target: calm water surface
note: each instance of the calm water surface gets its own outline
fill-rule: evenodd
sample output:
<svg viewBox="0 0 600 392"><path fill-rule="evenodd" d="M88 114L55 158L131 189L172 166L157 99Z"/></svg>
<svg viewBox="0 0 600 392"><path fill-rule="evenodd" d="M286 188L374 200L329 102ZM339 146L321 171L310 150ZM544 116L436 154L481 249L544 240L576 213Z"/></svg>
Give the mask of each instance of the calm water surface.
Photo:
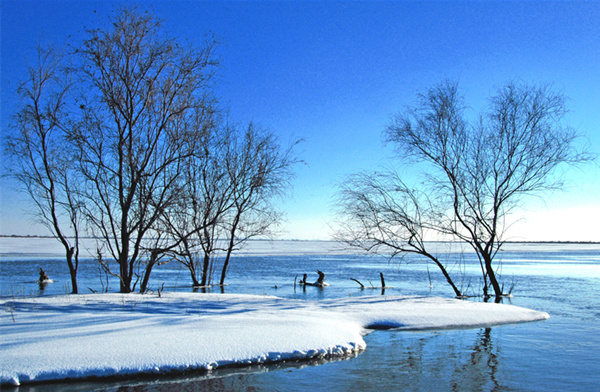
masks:
<svg viewBox="0 0 600 392"><path fill-rule="evenodd" d="M366 336L367 350L355 357L342 360L280 364L149 379L63 384L19 388L23 391L85 390L112 391L235 391L239 390L272 391L326 390L333 391L395 390L402 391L600 391L600 244L508 244L502 254L501 274L506 288L514 285L513 297L504 302L548 312L552 316L548 321L478 329L417 332L375 331ZM360 290L352 278L379 286L379 272L383 272L387 284L395 287L385 291L384 295L425 295L451 297L453 293L434 266L427 267L418 259L407 259L400 263L383 258L354 255L320 254L314 244L303 242L287 242L276 245L287 249L274 255L242 256L233 260L224 292L262 294L311 300L326 298L383 294L378 290ZM63 295L70 291L66 265L52 240L1 238L0 243L0 296ZM467 292L480 292L480 269L473 254L439 245L439 252L447 262L460 287ZM166 291L191 291L189 273L177 264L169 263L156 269L150 286L155 290L164 285ZM102 274L92 259L82 259L79 275L80 291L118 291L118 283ZM331 286L324 289L294 287L295 278L306 272L311 280L317 278L316 269L324 271ZM41 289L36 282L40 265L55 282ZM304 249L312 249L308 255L290 257L289 253L305 253Z"/></svg>

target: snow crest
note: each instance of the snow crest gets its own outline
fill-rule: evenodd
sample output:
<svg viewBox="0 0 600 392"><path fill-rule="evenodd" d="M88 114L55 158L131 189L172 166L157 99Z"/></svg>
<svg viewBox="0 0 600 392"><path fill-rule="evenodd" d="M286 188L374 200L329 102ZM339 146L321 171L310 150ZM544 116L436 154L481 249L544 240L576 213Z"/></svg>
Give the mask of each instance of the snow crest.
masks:
<svg viewBox="0 0 600 392"><path fill-rule="evenodd" d="M16 385L53 380L119 376L141 373L161 373L280 361L350 355L366 349L363 335L373 328L425 329L464 328L543 320L549 318L548 314L514 306L425 297L366 297L311 301L285 299L271 296L220 294L162 293L162 295L114 294L65 295L0 301L3 311L0 317L0 383Z"/></svg>

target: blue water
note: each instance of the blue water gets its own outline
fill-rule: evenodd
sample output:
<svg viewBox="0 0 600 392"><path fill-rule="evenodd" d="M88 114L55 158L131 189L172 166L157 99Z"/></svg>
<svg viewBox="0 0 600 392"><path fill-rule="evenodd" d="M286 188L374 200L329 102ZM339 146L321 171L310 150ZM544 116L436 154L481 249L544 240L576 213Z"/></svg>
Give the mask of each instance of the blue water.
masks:
<svg viewBox="0 0 600 392"><path fill-rule="evenodd" d="M344 391L365 390L434 391L600 391L600 246L591 244L509 244L500 256L502 262L500 272L506 288L513 286L512 297L504 302L548 312L552 316L548 321L478 329L417 332L375 331L366 336L367 349L355 357L341 360L279 364L148 379L92 382L38 386L31 390L207 391L238 390L266 391L315 390ZM383 295L426 295L450 297L454 294L434 266L427 267L419 258L406 258L401 263L381 257L354 255L312 255L306 256L246 256L233 259L225 288L213 288L211 292L264 294L313 300L325 298L383 294L380 289L361 289L350 278L358 279L366 285L380 286L379 271L384 274L388 287ZM70 291L66 265L54 248L39 239L22 240L17 245L9 239L0 239L0 296L62 295ZM479 266L474 256L467 252L450 252L441 247L440 254L450 267L458 285L468 293L479 293L481 283ZM174 262L155 269L150 288L191 292L189 273ZM117 280L104 276L92 259L83 259L79 274L80 292L119 290ZM295 286L293 281L306 272L311 280L317 280L316 269L324 271L330 286L323 289ZM41 290L36 282L40 265L54 281Z"/></svg>

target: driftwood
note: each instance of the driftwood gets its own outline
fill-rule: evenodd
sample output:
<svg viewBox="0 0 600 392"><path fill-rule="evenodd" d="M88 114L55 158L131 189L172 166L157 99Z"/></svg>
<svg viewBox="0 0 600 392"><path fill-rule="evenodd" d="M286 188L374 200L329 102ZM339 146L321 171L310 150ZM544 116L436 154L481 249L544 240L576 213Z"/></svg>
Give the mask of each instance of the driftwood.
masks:
<svg viewBox="0 0 600 392"><path fill-rule="evenodd" d="M48 283L52 282L52 280L50 280L48 276L42 268L40 266L38 283L40 291L41 290L44 290Z"/></svg>
<svg viewBox="0 0 600 392"><path fill-rule="evenodd" d="M42 268L40 267L39 275L39 279L38 282L41 283L46 283L50 280L48 276Z"/></svg>
<svg viewBox="0 0 600 392"><path fill-rule="evenodd" d="M361 289L365 289L365 287L361 282L354 278L351 278L351 280L352 280L359 284Z"/></svg>
<svg viewBox="0 0 600 392"><path fill-rule="evenodd" d="M307 282L307 274L303 274L303 277L299 282L300 285L309 286L320 287L324 287L329 286L329 284L325 282L324 283L325 275L322 271L318 270L317 272L319 276L319 277L316 282L312 283L311 282Z"/></svg>

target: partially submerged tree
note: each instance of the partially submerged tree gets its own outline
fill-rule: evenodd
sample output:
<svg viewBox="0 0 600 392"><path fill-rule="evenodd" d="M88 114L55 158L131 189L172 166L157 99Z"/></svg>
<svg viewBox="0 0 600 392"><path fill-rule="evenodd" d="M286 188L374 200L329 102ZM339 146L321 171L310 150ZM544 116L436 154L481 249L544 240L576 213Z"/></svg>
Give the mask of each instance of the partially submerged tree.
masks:
<svg viewBox="0 0 600 392"><path fill-rule="evenodd" d="M563 95L553 91L547 86L532 86L518 82L509 83L499 89L475 123L470 123L465 113L466 108L456 83L444 82L419 95L417 104L395 116L385 133L385 139L394 145L399 157L409 163L424 164L427 170L423 174L422 188L416 193L388 174L367 175L367 181L380 182L376 176L382 176L388 184L373 193L367 191L344 195L346 201L342 213L353 222L362 224L358 234L370 234L369 240L402 252L427 248L424 239L449 239L462 241L470 245L480 260L484 282L484 296L490 284L498 300L503 294L498 278L494 259L504 242L504 235L509 223L507 219L526 197L562 187L562 179L557 173L557 168L563 164L579 164L591 159L590 155L576 147L577 133L562 123L566 109ZM351 208L360 201L370 209L376 218L364 220L363 209ZM356 229L345 227L341 230L342 237L356 238L345 233L357 233ZM401 246L394 246L390 238L399 242ZM422 236L425 229L432 237Z"/></svg>
<svg viewBox="0 0 600 392"><path fill-rule="evenodd" d="M35 216L63 246L71 280L72 293L78 293L77 276L79 262L80 204L76 190L78 183L75 170L74 155L66 137L66 122L68 115L67 95L71 87L70 75L67 71L63 56L51 48L46 49L39 46L37 50L37 63L28 69L28 78L17 88L21 101L20 109L16 112L12 126L13 134L7 140L7 151L13 162L9 172L22 186L29 195L36 208Z"/></svg>

